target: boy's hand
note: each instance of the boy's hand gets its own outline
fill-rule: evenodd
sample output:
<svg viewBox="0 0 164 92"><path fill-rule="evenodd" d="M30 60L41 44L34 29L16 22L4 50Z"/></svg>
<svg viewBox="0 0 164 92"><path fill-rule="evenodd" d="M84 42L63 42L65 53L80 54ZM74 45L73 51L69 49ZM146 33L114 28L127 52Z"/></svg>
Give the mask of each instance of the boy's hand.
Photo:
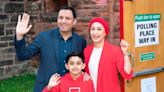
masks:
<svg viewBox="0 0 164 92"><path fill-rule="evenodd" d="M47 87L49 91L52 87L53 87L57 86L60 82L60 80L58 80L62 77L57 73L56 73L52 75L50 79Z"/></svg>

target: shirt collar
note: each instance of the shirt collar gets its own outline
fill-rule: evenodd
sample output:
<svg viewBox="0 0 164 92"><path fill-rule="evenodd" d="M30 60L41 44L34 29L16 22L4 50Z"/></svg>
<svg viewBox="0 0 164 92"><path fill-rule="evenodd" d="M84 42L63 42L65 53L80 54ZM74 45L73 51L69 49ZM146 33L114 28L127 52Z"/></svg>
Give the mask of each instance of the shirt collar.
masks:
<svg viewBox="0 0 164 92"><path fill-rule="evenodd" d="M61 40L62 38L63 40L63 37L59 31L58 34ZM73 31L72 34L68 39L71 39L73 37L74 33Z"/></svg>

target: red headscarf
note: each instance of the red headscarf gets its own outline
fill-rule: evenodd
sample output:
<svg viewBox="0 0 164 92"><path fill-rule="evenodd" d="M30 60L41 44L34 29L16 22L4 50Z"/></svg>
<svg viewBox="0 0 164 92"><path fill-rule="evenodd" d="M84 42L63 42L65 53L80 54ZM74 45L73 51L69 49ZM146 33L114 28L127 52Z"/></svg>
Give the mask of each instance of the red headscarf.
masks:
<svg viewBox="0 0 164 92"><path fill-rule="evenodd" d="M108 24L103 18L99 17L96 17L92 19L89 24L89 30L90 32L91 25L96 22L98 22L102 24L105 30L106 36L108 35L109 29Z"/></svg>

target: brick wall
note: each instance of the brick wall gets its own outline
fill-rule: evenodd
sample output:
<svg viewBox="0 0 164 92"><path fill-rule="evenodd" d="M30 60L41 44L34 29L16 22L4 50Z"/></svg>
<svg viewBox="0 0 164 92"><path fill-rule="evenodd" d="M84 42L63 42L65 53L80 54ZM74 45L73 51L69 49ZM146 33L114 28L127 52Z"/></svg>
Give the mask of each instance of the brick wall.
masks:
<svg viewBox="0 0 164 92"><path fill-rule="evenodd" d="M13 40L15 33L15 28L17 20L17 16L21 13L26 12L31 15L30 25L31 24L33 24L33 26L26 38L27 39L27 43L30 43L35 37L39 32L47 30L57 26L56 22L57 12L56 12L61 3L60 2L59 0L1 0L0 5L0 79L24 72L32 70L31 66L29 63L30 60L26 62L21 62L16 59L14 46L13 44ZM110 30L109 34L108 39L111 43L118 45L119 43L119 13L119 0L108 0L108 1L107 5L101 6L96 6L96 2L93 0L68 0L68 3L74 7L76 9L78 18L78 24L76 25L77 33L86 39L89 44L91 41L88 35L88 21L94 17L100 16L104 18L109 22ZM32 58L33 64L34 62L39 60L36 58Z"/></svg>

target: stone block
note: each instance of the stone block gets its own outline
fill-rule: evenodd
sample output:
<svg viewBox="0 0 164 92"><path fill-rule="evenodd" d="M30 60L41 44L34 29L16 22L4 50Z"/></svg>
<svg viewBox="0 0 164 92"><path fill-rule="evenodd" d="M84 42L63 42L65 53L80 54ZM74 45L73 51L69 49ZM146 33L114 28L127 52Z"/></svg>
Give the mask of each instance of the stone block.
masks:
<svg viewBox="0 0 164 92"><path fill-rule="evenodd" d="M8 54L15 53L15 48L13 47L6 47L8 48L3 48L2 53Z"/></svg>
<svg viewBox="0 0 164 92"><path fill-rule="evenodd" d="M1 36L1 41L11 41L15 38L12 36L3 36L2 38Z"/></svg>
<svg viewBox="0 0 164 92"><path fill-rule="evenodd" d="M83 4L83 0L70 0L70 3L72 7L77 7Z"/></svg>
<svg viewBox="0 0 164 92"><path fill-rule="evenodd" d="M13 31L15 31L15 29L6 29L6 35L13 35Z"/></svg>
<svg viewBox="0 0 164 92"><path fill-rule="evenodd" d="M40 22L40 19L41 15L39 14L32 14L34 13L30 14L30 24L35 24L36 22Z"/></svg>
<svg viewBox="0 0 164 92"><path fill-rule="evenodd" d="M98 8L96 5L92 4L84 4L80 6L79 5L77 9L99 9ZM77 10L77 11L78 11L79 10Z"/></svg>
<svg viewBox="0 0 164 92"><path fill-rule="evenodd" d="M5 24L5 28L8 29L15 29L17 24L18 23L10 23L12 22Z"/></svg>
<svg viewBox="0 0 164 92"><path fill-rule="evenodd" d="M15 58L14 64L20 64L26 62L24 63L28 62L31 62L31 59L22 61L20 61L17 57L15 52L14 58Z"/></svg>
<svg viewBox="0 0 164 92"><path fill-rule="evenodd" d="M5 13L20 13L24 12L24 3L6 3L5 7L4 5L5 8L4 9Z"/></svg>
<svg viewBox="0 0 164 92"><path fill-rule="evenodd" d="M0 24L0 35L4 35L4 24Z"/></svg>
<svg viewBox="0 0 164 92"><path fill-rule="evenodd" d="M8 45L8 43L6 42L0 42L0 47L7 47Z"/></svg>
<svg viewBox="0 0 164 92"><path fill-rule="evenodd" d="M6 66L5 69L5 74L7 75L11 75L23 73L29 71L31 71L31 67L30 67L28 62L23 62L25 63L15 64L17 65Z"/></svg>
<svg viewBox="0 0 164 92"><path fill-rule="evenodd" d="M0 3L0 11L2 14L3 10L2 3Z"/></svg>
<svg viewBox="0 0 164 92"><path fill-rule="evenodd" d="M34 28L35 32L34 37L37 35L38 35L39 32L45 31L55 28L53 27L57 27L57 23L55 22L48 23L44 22L40 22L42 23L35 23Z"/></svg>
<svg viewBox="0 0 164 92"><path fill-rule="evenodd" d="M1 54L0 55L0 61L7 60L14 60L14 53L6 53L8 54L4 53L2 52L4 52L3 49L0 49L0 53L3 53Z"/></svg>
<svg viewBox="0 0 164 92"><path fill-rule="evenodd" d="M29 11L42 11L44 6L43 2L40 0L36 0L38 1L34 1L30 2L32 1L27 2L26 7L27 5L26 9Z"/></svg>
<svg viewBox="0 0 164 92"><path fill-rule="evenodd" d="M57 13L47 13L45 14L41 14L41 18L43 21L44 22L57 22Z"/></svg>
<svg viewBox="0 0 164 92"><path fill-rule="evenodd" d="M21 15L19 14L13 14L11 15L10 16L10 21L13 22L17 22L18 20L18 15Z"/></svg>
<svg viewBox="0 0 164 92"><path fill-rule="evenodd" d="M4 67L0 67L0 75L2 76L4 73ZM1 79L1 78L0 77L0 79Z"/></svg>
<svg viewBox="0 0 164 92"><path fill-rule="evenodd" d="M85 17L83 18L88 17L94 17L99 16L98 10L96 9L78 9L77 12L77 16L80 17Z"/></svg>
<svg viewBox="0 0 164 92"><path fill-rule="evenodd" d="M120 30L120 25L119 25L116 23L117 24L113 26L113 29L116 33L116 31L119 32Z"/></svg>
<svg viewBox="0 0 164 92"><path fill-rule="evenodd" d="M0 2L8 2L10 0L0 0Z"/></svg>
<svg viewBox="0 0 164 92"><path fill-rule="evenodd" d="M79 16L78 21L83 22L88 22L94 17L90 16L91 17L87 16L89 17L80 17Z"/></svg>
<svg viewBox="0 0 164 92"><path fill-rule="evenodd" d="M0 20L1 24L3 22L9 22L9 16L5 14L0 14Z"/></svg>
<svg viewBox="0 0 164 92"><path fill-rule="evenodd" d="M120 3L120 0L114 0L114 3Z"/></svg>
<svg viewBox="0 0 164 92"><path fill-rule="evenodd" d="M23 2L25 0L8 0L11 1L22 1Z"/></svg>
<svg viewBox="0 0 164 92"><path fill-rule="evenodd" d="M13 60L9 59L10 60L4 60L0 61L0 66L12 65L13 64Z"/></svg>
<svg viewBox="0 0 164 92"><path fill-rule="evenodd" d="M120 10L120 4L119 3L115 3L113 6L113 11L115 12L119 12Z"/></svg>
<svg viewBox="0 0 164 92"><path fill-rule="evenodd" d="M114 32L113 36L114 34L114 38L120 38L120 33L121 32L117 31L115 32Z"/></svg>
<svg viewBox="0 0 164 92"><path fill-rule="evenodd" d="M8 44L10 46L14 46L14 42L13 41L9 41Z"/></svg>
<svg viewBox="0 0 164 92"><path fill-rule="evenodd" d="M106 0L110 3L113 3L119 0Z"/></svg>
<svg viewBox="0 0 164 92"><path fill-rule="evenodd" d="M84 0L84 4L96 4L96 0L95 1L91 0Z"/></svg>

